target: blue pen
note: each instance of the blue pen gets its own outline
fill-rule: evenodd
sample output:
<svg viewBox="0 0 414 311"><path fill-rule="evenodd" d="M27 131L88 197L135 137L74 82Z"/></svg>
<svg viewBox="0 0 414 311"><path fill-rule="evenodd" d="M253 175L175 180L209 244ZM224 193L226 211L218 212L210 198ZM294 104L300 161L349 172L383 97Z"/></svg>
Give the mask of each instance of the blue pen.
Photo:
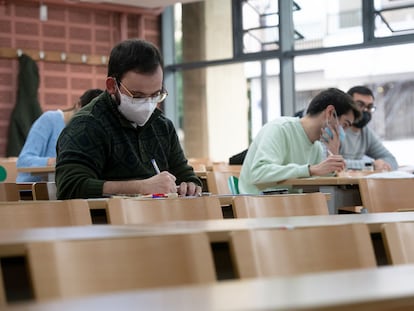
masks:
<svg viewBox="0 0 414 311"><path fill-rule="evenodd" d="M156 174L160 174L160 170L155 160L156 159L151 159L151 162L156 172Z"/></svg>

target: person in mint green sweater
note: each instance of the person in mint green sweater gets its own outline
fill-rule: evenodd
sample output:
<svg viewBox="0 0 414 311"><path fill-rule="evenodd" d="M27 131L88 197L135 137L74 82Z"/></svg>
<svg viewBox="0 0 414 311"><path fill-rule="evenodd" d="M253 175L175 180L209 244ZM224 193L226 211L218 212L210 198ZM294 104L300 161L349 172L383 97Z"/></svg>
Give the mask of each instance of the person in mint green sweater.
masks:
<svg viewBox="0 0 414 311"><path fill-rule="evenodd" d="M255 138L249 148L241 170L239 181L239 189L241 194L260 194L263 188L260 184L276 183L283 180L295 178L326 175L345 169L345 161L339 153L340 142L344 137L344 130L351 126L360 117L360 113L351 96L336 88L331 88L321 92L313 98L308 107L306 114L303 118L289 117L281 117L264 125ZM324 155L325 149L329 156Z"/></svg>

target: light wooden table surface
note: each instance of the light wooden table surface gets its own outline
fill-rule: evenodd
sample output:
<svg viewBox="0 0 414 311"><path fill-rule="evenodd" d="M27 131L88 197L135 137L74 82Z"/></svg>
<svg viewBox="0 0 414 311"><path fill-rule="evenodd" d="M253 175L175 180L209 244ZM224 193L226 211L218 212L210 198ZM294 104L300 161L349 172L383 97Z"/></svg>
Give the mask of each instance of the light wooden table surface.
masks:
<svg viewBox="0 0 414 311"><path fill-rule="evenodd" d="M227 281L206 285L169 288L148 290L136 290L42 303L30 303L11 306L3 310L36 311L58 310L62 311L91 310L187 310L195 311L220 310L346 310L360 311L403 310L414 310L414 266L409 264L404 266L392 266L376 268L312 274L285 278L271 278Z"/></svg>
<svg viewBox="0 0 414 311"><path fill-rule="evenodd" d="M83 239L93 239L154 234L164 234L194 232L207 232L211 242L228 242L230 231L239 230L269 228L286 228L301 227L322 226L355 223L366 223L371 233L376 233L380 232L382 224L387 223L406 221L414 221L414 212L395 212L392 213L354 214L303 216L287 217L265 218L229 219L215 220L191 221L179 221L147 224L131 225L99 225L24 229L8 229L0 230L0 256L9 255L25 255L25 244L30 242L60 240Z"/></svg>
<svg viewBox="0 0 414 311"><path fill-rule="evenodd" d="M356 206L362 205L359 190L359 180L369 174L362 172L343 172L337 177L314 177L290 179L275 183L267 183L257 184L258 188L263 190L275 187L288 186L297 189L301 189L305 192L315 192L317 191L329 194L332 199L328 201L328 207L331 214L338 214L338 210L343 207Z"/></svg>

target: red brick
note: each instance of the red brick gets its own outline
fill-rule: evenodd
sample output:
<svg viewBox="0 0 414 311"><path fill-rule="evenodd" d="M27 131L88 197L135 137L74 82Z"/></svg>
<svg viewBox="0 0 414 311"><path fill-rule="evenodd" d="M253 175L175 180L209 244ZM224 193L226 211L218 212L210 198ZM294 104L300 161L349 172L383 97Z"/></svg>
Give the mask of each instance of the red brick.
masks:
<svg viewBox="0 0 414 311"><path fill-rule="evenodd" d="M65 52L66 50L66 43L64 42L48 41L44 41L43 46L44 50L47 51L52 51Z"/></svg>
<svg viewBox="0 0 414 311"><path fill-rule="evenodd" d="M85 90L91 88L92 88L92 81L91 79L73 78L71 81L72 89L77 90L75 89L81 90Z"/></svg>
<svg viewBox="0 0 414 311"><path fill-rule="evenodd" d="M37 23L29 22L16 22L15 25L16 34L30 35L37 36L39 35L39 26Z"/></svg>
<svg viewBox="0 0 414 311"><path fill-rule="evenodd" d="M63 105L67 105L68 97L66 94L63 94L48 92L46 93L45 94L45 101L43 104L43 105L45 108L50 106L51 105L59 105L61 108L62 106Z"/></svg>
<svg viewBox="0 0 414 311"><path fill-rule="evenodd" d="M55 25L51 25L45 26L47 25L43 24L42 25L43 36L48 37L53 37L60 38L62 39L66 37L66 31L65 26Z"/></svg>
<svg viewBox="0 0 414 311"><path fill-rule="evenodd" d="M105 75L106 78L107 70L107 66L100 66L102 67L97 67L96 69L96 73L101 75Z"/></svg>
<svg viewBox="0 0 414 311"><path fill-rule="evenodd" d="M110 40L110 32L109 34L108 30L96 30L95 33L95 40L98 42L109 42Z"/></svg>
<svg viewBox="0 0 414 311"><path fill-rule="evenodd" d="M90 43L88 44L70 44L69 47L69 52L72 53L89 54L91 54L91 45Z"/></svg>
<svg viewBox="0 0 414 311"><path fill-rule="evenodd" d="M4 103L9 104L11 103L13 99L13 95L12 95L11 91L6 91L0 90L0 103Z"/></svg>
<svg viewBox="0 0 414 311"><path fill-rule="evenodd" d="M0 73L0 85L10 85L10 82L13 77L11 73Z"/></svg>
<svg viewBox="0 0 414 311"><path fill-rule="evenodd" d="M157 31L160 27L159 25L160 21L157 17L147 16L144 19L144 28L147 30L152 30Z"/></svg>
<svg viewBox="0 0 414 311"><path fill-rule="evenodd" d="M56 7L49 5L48 6L48 20L52 21L56 21L63 22L65 21L65 9L64 9L61 7Z"/></svg>
<svg viewBox="0 0 414 311"><path fill-rule="evenodd" d="M23 53L25 48L29 49L33 49L38 50L39 48L39 41L37 40L19 39L16 39L16 47L22 49L23 49Z"/></svg>
<svg viewBox="0 0 414 311"><path fill-rule="evenodd" d="M44 70L47 71L52 72L65 73L68 65L64 63L55 63L45 62L44 65Z"/></svg>
<svg viewBox="0 0 414 311"><path fill-rule="evenodd" d="M10 34L11 30L11 22L9 21L4 20L0 20L0 33Z"/></svg>
<svg viewBox="0 0 414 311"><path fill-rule="evenodd" d="M91 24L91 19L92 21L91 14L87 11L86 11L78 9L74 9L74 10L69 11L69 22L73 24Z"/></svg>
<svg viewBox="0 0 414 311"><path fill-rule="evenodd" d="M67 82L67 78L65 77L47 76L45 76L44 81L44 87L47 88L66 88L68 87Z"/></svg>
<svg viewBox="0 0 414 311"><path fill-rule="evenodd" d="M92 33L90 28L75 27L71 27L69 30L69 39L74 39L81 40L90 41L92 37Z"/></svg>
<svg viewBox="0 0 414 311"><path fill-rule="evenodd" d="M97 25L108 26L110 22L111 16L110 14L100 13L96 13L95 16L95 24Z"/></svg>
<svg viewBox="0 0 414 311"><path fill-rule="evenodd" d="M107 45L105 46L96 45L94 53L98 55L106 56L108 58L110 54L112 47Z"/></svg>
<svg viewBox="0 0 414 311"><path fill-rule="evenodd" d="M93 68L91 66L87 65L71 65L70 70L70 72L75 73L80 73L91 74L93 70Z"/></svg>
<svg viewBox="0 0 414 311"><path fill-rule="evenodd" d="M12 64L13 64L11 60L9 59L4 58L0 58L0 68L5 68L10 69L12 68Z"/></svg>
<svg viewBox="0 0 414 311"><path fill-rule="evenodd" d="M16 16L20 17L39 18L39 4L33 3L35 4L30 4L32 3L28 4L16 5L15 12Z"/></svg>
<svg viewBox="0 0 414 311"><path fill-rule="evenodd" d="M12 39L9 37L10 38L0 37L0 47L7 47L11 46L12 42Z"/></svg>

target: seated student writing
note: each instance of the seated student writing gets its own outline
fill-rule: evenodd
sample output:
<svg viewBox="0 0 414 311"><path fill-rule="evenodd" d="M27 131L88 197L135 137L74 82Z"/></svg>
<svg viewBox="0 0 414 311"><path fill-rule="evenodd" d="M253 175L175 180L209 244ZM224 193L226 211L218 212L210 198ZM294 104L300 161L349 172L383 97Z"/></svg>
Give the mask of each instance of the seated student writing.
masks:
<svg viewBox="0 0 414 311"><path fill-rule="evenodd" d="M162 58L158 49L149 42L137 39L130 39L119 43L112 49L109 60L105 91L92 103L77 113L63 131L59 138L57 147L56 182L58 199L91 198L115 194L139 194L174 193L190 196L201 194L201 182L195 174L193 168L188 164L172 121L165 117L157 105L165 99L168 94L163 85L164 72ZM157 163L157 169L153 166Z"/></svg>
<svg viewBox="0 0 414 311"><path fill-rule="evenodd" d="M239 187L240 193L258 194L262 192L256 185L263 183L276 183L286 179L326 175L343 170L345 166L345 162L342 156L338 154L340 142L344 137L344 130L351 126L355 120L360 117L360 113L351 96L336 88L331 88L321 92L313 98L308 107L306 114L303 118L289 117L281 117L264 125L250 146L242 167L239 180ZM323 139L329 156L325 157L321 139Z"/></svg>

